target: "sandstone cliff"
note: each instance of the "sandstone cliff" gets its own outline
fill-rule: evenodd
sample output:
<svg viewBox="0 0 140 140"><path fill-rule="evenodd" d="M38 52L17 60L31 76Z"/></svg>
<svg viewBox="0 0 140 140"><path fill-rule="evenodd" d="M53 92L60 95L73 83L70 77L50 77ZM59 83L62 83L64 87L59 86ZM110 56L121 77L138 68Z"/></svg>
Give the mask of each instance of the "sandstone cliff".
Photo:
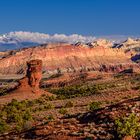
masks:
<svg viewBox="0 0 140 140"><path fill-rule="evenodd" d="M120 48L126 51L126 52L131 51L136 52L140 52L140 39L136 39L128 38L127 40L122 43L115 46L115 48Z"/></svg>
<svg viewBox="0 0 140 140"><path fill-rule="evenodd" d="M127 40L122 43L115 46L115 48L119 48L123 50L121 51L124 51L128 56L128 54L131 55L131 60L135 62L140 63L140 39L136 39L128 38Z"/></svg>
<svg viewBox="0 0 140 140"><path fill-rule="evenodd" d="M98 39L93 42L89 44L93 46L91 47L96 47L100 46L109 47L111 48L113 45L113 43L108 40L104 39Z"/></svg>
<svg viewBox="0 0 140 140"><path fill-rule="evenodd" d="M113 72L117 72L130 67L137 67L137 65L131 61L131 57L128 53L127 55L120 49L114 49L107 47L98 46L93 48L73 45L65 44L51 44L47 45L48 44L39 46L36 47L28 48L20 50L8 55L0 60L0 73L5 74L20 74L25 72L26 66L26 62L33 59L39 59L43 61L43 72L46 73L55 73L60 72L62 73L67 72L84 71L88 70L88 71L92 70L97 71L104 71L108 72L109 71Z"/></svg>

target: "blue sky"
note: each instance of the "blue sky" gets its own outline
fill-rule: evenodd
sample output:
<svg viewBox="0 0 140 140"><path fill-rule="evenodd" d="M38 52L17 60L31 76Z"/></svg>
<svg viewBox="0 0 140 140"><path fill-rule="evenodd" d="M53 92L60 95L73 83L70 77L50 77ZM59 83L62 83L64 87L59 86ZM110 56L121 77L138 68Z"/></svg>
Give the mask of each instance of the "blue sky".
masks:
<svg viewBox="0 0 140 140"><path fill-rule="evenodd" d="M58 33L71 34L75 33L85 35L140 35L140 0L0 0L0 34L6 33L12 31L26 31L39 32L51 34Z"/></svg>

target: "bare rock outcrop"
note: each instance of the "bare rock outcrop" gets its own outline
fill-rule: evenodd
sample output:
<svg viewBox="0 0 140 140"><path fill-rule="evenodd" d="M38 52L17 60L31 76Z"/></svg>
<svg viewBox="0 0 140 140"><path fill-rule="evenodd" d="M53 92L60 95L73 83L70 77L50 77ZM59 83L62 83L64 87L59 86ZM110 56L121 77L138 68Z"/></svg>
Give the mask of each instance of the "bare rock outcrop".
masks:
<svg viewBox="0 0 140 140"><path fill-rule="evenodd" d="M121 49L126 51L127 52L131 51L136 52L140 52L140 39L136 39L128 38L128 39L120 44L118 44L114 47L117 48L121 48Z"/></svg>
<svg viewBox="0 0 140 140"><path fill-rule="evenodd" d="M32 60L28 62L27 61L27 65L28 67L26 77L28 77L29 81L28 82L31 87L38 89L39 88L39 84L42 77L42 60Z"/></svg>
<svg viewBox="0 0 140 140"><path fill-rule="evenodd" d="M108 40L104 39L99 39L90 44L94 45L92 46L95 47L101 46L106 47L110 47L110 49L113 45L113 43Z"/></svg>
<svg viewBox="0 0 140 140"><path fill-rule="evenodd" d="M27 69L26 76L19 81L19 87L17 87L21 90L26 90L24 89L28 90L31 90L37 94L39 94L40 89L39 87L40 81L42 77L42 60L32 60L28 62L27 63Z"/></svg>
<svg viewBox="0 0 140 140"><path fill-rule="evenodd" d="M48 74L53 74L57 73L58 68L61 73L67 73L83 71L89 71L87 70L94 71L100 71L100 69L102 69L101 71L107 71L101 66L104 65L107 67L119 67L120 65L124 66L121 68L127 67L125 66L133 65L134 68L139 66L134 63L133 63L131 59L131 55L126 54L125 52L120 49L115 49L107 47L102 46L92 47L84 47L80 45L79 46L64 44L65 45L59 44L53 44L51 48L51 44L46 44L44 45L38 46L36 47L23 49L19 51L18 51L14 54L6 57L6 58L0 60L0 73L3 74L23 74L25 72L26 66L26 62L34 59L38 59L42 60L43 64L43 73ZM116 71L116 69L112 71L113 72L118 72L118 68ZM109 71L111 72L111 68L110 70Z"/></svg>
<svg viewBox="0 0 140 140"><path fill-rule="evenodd" d="M6 95L2 97L1 96L0 102L8 102L12 100L13 98L18 100L33 99L37 98L43 94L48 95L46 96L50 96L54 95L50 93L41 89L40 88L39 86L41 78L42 78L42 60L38 60L39 59L35 60L32 60L28 62L27 63L27 70L26 74L27 73L25 77L23 77L20 81L19 79L19 84L16 89L11 92L11 93Z"/></svg>
<svg viewBox="0 0 140 140"><path fill-rule="evenodd" d="M30 93L31 91L31 94L41 95L42 93L46 94L45 91L41 90L39 86L41 78L42 78L42 60L36 59L37 60L32 60L28 62L27 63L27 69L26 76L19 81L19 86L17 90L23 91L27 91L27 93ZM52 94L48 93L46 93L50 96Z"/></svg>
<svg viewBox="0 0 140 140"><path fill-rule="evenodd" d="M140 56L139 58L140 54L140 39L136 39L128 38L127 40L120 44L118 44L115 46L113 47L118 48L119 48L127 54L125 55L129 55L131 58L131 60L135 62L140 64Z"/></svg>

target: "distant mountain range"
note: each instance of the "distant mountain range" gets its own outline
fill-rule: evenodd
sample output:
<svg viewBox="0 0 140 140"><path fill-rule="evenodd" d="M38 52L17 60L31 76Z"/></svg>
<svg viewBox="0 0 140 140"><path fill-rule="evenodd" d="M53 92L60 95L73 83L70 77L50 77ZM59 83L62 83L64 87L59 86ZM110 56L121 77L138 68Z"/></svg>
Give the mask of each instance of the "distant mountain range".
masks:
<svg viewBox="0 0 140 140"><path fill-rule="evenodd" d="M27 47L33 46L41 44L52 43L64 42L69 43L75 43L80 42L84 43L87 42L91 42L95 40L95 37L89 36L84 36L76 34L71 35L59 34L50 35L48 34L33 32L27 32L20 31L16 32L12 32L5 34L1 35L0 38L0 51L15 49L17 49Z"/></svg>
<svg viewBox="0 0 140 140"><path fill-rule="evenodd" d="M51 35L42 33L34 32L29 32L19 31L17 32L11 32L6 34L0 35L0 51L10 50L23 48L28 47L34 46L42 44L51 43L65 42L66 43L74 44L78 42L83 43L87 43L95 41L98 38L103 38L108 39L113 42L118 42L126 40L128 37L129 36L124 36L120 35L116 36L97 36L99 37L91 36L84 36L76 34L69 35L61 34L57 34Z"/></svg>
<svg viewBox="0 0 140 140"><path fill-rule="evenodd" d="M122 71L126 69L133 68L137 71L140 67L140 39L127 38L127 40L120 42L122 38L120 40L116 40L110 39L110 40L98 38L90 37L85 37L77 35L66 36L64 35L54 35L52 36L43 34L24 32L18 32L14 33L10 33L2 36L0 41L2 45L6 45L2 48L13 49L18 49L4 52L0 52L0 74L23 74L26 70L26 62L35 59L39 59L43 61L43 72L47 74L56 73L59 69L63 73L72 72L79 71L77 72L84 71L93 71L114 72L118 72ZM36 45L40 43L42 45ZM35 45L35 47L29 47Z"/></svg>

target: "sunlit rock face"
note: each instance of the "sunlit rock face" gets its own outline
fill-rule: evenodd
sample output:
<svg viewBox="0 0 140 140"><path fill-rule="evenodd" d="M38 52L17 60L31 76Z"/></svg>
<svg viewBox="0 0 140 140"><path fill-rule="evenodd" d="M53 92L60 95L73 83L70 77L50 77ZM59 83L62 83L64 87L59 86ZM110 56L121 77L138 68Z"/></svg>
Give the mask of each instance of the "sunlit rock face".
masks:
<svg viewBox="0 0 140 140"><path fill-rule="evenodd" d="M127 40L115 46L116 48L120 48L126 51L127 53L129 51L140 52L140 39L136 39L128 38Z"/></svg>
<svg viewBox="0 0 140 140"><path fill-rule="evenodd" d="M13 92L17 94L19 93L19 94L21 93L26 96L23 97L31 96L33 95L34 96L39 96L43 94L45 94L49 96L50 96L54 95L50 93L41 89L40 88L40 81L42 77L42 60L36 59L35 60L31 60L27 62L27 69L25 77L24 77L20 80L19 81L19 86L16 88L18 89Z"/></svg>
<svg viewBox="0 0 140 140"><path fill-rule="evenodd" d="M11 90L10 94L8 94L0 98L0 102L10 102L13 98L19 101L26 100L26 99L30 100L38 98L42 95L51 96L56 96L51 93L43 90L44 89L41 89L39 85L40 85L40 81L42 77L42 60L36 59L35 60L31 60L27 62L26 61L26 66L27 68L25 77L24 77L18 81L18 85L17 85L12 89Z"/></svg>
<svg viewBox="0 0 140 140"><path fill-rule="evenodd" d="M27 62L27 69L26 76L24 77L20 80L19 81L19 85L18 90L23 91L31 91L36 94L40 94L40 89L39 87L40 81L42 77L42 60L38 60L38 59L36 60L32 60Z"/></svg>
<svg viewBox="0 0 140 140"><path fill-rule="evenodd" d="M62 43L58 43L56 44L47 44L31 48L22 49L8 55L0 60L0 73L5 74L21 74L25 73L26 69L26 62L30 61L31 60L38 59L42 60L43 63L42 68L42 72L48 74L56 73L59 68L59 72L63 73L81 71L104 71L117 72L127 67L137 67L137 65L131 61L131 54L126 54L122 49L106 47L105 46L89 47L84 47L81 45L74 45Z"/></svg>
<svg viewBox="0 0 140 140"><path fill-rule="evenodd" d="M106 47L112 47L113 45L113 43L105 39L99 39L90 44L94 45L92 46L95 47L101 46Z"/></svg>
<svg viewBox="0 0 140 140"><path fill-rule="evenodd" d="M125 55L131 55L131 60L135 62L140 64L140 39L136 39L128 38L127 40L122 43L115 46L115 48L119 48L127 54Z"/></svg>
<svg viewBox="0 0 140 140"><path fill-rule="evenodd" d="M27 65L28 67L26 76L27 76L29 81L28 82L30 86L37 89L38 87L39 89L39 84L42 77L42 60L32 60L28 62L27 61Z"/></svg>

